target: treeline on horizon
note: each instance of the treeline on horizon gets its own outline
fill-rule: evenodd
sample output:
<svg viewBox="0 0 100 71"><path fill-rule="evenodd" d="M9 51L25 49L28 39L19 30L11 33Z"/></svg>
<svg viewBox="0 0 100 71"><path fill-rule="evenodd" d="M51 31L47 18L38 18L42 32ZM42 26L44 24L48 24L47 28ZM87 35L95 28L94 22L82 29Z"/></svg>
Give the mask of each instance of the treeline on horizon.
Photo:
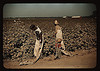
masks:
<svg viewBox="0 0 100 71"><path fill-rule="evenodd" d="M62 17L5 17L2 19L12 19L25 18L64 18ZM81 18L94 18L96 16L81 16ZM66 18L72 18L72 16L66 16Z"/></svg>

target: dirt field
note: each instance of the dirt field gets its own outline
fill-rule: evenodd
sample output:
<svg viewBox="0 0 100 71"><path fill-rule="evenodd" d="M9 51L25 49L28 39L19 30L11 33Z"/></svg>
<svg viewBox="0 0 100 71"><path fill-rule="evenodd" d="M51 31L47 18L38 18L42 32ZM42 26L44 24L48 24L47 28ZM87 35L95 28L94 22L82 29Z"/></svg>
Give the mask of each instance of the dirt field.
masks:
<svg viewBox="0 0 100 71"><path fill-rule="evenodd" d="M58 68L56 69L61 68L59 69L64 68L92 68L96 67L96 58L97 60L96 56L97 52L96 54L96 48L92 48L91 50L79 50L72 53L73 54L75 55L71 57L63 55L62 55L61 59L54 60L53 57L53 55L46 57L45 56L42 60L41 58L37 63L31 65L27 65L19 66L19 62L17 61L13 61L9 60L11 61L7 60L9 61L5 60L3 61L4 65L5 68L10 69L46 69L50 68L53 69ZM30 60L32 60L31 58Z"/></svg>

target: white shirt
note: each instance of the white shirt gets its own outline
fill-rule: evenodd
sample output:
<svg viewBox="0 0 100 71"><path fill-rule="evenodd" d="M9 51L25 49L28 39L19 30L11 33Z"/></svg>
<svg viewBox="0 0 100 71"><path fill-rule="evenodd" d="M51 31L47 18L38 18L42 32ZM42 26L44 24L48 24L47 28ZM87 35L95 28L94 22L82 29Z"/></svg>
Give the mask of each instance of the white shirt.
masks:
<svg viewBox="0 0 100 71"><path fill-rule="evenodd" d="M37 25L37 29L34 31L39 31L40 34L41 32L41 31L39 27Z"/></svg>
<svg viewBox="0 0 100 71"><path fill-rule="evenodd" d="M63 39L62 36L62 30L57 30L56 39L60 38Z"/></svg>
<svg viewBox="0 0 100 71"><path fill-rule="evenodd" d="M35 26L38 28L34 31L39 31L39 34L42 32L38 26ZM41 42L43 40L38 40Z"/></svg>

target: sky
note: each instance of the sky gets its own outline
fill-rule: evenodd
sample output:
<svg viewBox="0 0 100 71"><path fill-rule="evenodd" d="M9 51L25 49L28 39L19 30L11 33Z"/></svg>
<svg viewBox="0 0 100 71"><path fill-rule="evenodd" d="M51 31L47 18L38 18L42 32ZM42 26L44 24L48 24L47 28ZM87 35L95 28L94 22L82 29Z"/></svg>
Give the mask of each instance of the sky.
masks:
<svg viewBox="0 0 100 71"><path fill-rule="evenodd" d="M96 8L95 4L89 3L8 3L10 4L5 4L3 8L3 17L55 17L70 16L75 16L77 15L80 16L78 15L83 16L88 16L92 15L93 11L97 9Z"/></svg>

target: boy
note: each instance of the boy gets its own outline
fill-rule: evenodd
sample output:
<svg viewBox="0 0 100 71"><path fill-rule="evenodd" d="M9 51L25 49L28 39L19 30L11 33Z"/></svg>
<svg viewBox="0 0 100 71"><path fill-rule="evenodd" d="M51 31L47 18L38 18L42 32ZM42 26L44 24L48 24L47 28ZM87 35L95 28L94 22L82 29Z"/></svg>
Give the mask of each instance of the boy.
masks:
<svg viewBox="0 0 100 71"><path fill-rule="evenodd" d="M63 42L62 31L62 27L60 27L58 22L59 21L55 20L55 30L56 38L55 42L56 42L55 46L56 48L56 52L55 59L62 57L61 56L61 52L62 52L66 55L72 55L68 52L67 54L65 51L65 46Z"/></svg>

